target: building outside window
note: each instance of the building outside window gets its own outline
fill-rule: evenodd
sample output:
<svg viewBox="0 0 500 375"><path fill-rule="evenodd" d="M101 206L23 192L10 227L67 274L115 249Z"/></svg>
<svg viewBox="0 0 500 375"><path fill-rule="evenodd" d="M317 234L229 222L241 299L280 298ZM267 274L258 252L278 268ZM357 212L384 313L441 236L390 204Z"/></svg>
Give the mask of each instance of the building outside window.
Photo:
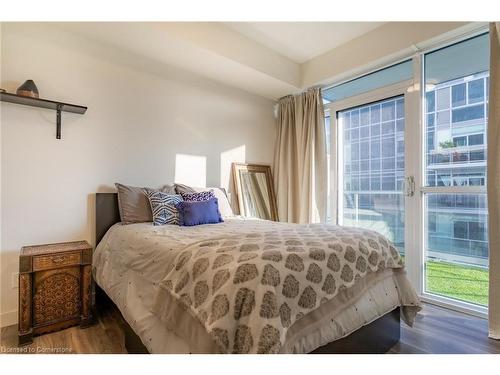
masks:
<svg viewBox="0 0 500 375"><path fill-rule="evenodd" d="M427 186L486 186L486 138L488 103L489 72L481 72L476 74L445 82L427 88L426 96ZM428 257L468 263L480 266L486 266L488 262L487 218L486 195L439 195L435 194L428 197L428 215L433 219L428 221L428 241L427 245Z"/></svg>
<svg viewBox="0 0 500 375"><path fill-rule="evenodd" d="M370 229L374 229L386 236L404 253L404 203L403 184L405 177L405 162L404 131L405 126L404 111L404 101L403 97L398 97L339 112L339 121L343 129L343 158L344 162L343 181L344 202L343 207L343 224L349 226L360 226Z"/></svg>

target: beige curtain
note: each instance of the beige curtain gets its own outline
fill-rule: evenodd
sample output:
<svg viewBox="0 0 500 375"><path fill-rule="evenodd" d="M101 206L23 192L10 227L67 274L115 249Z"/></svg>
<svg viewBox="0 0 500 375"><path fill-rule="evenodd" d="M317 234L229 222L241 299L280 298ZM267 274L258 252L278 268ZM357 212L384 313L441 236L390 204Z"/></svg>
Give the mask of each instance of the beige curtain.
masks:
<svg viewBox="0 0 500 375"><path fill-rule="evenodd" d="M496 339L500 339L500 22L490 24L490 84L489 103L488 140L488 156L487 179L489 222L489 333L489 337Z"/></svg>
<svg viewBox="0 0 500 375"><path fill-rule="evenodd" d="M323 103L320 89L315 88L296 96L288 96L279 101L277 125L277 138L274 163L274 178L279 220L286 222L302 223L321 222L325 221L327 200L327 167Z"/></svg>

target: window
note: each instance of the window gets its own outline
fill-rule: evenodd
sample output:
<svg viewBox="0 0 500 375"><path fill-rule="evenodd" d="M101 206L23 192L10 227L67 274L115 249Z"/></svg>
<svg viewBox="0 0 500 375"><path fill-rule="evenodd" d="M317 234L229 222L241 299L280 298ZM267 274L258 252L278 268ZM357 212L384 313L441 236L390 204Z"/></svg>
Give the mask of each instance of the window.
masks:
<svg viewBox="0 0 500 375"><path fill-rule="evenodd" d="M343 191L342 220L343 224L369 228L378 230L394 242L403 253L404 251L404 199L402 182L404 178L404 97L399 97L345 110L337 113L340 129L350 129L351 137L343 140L342 149L344 164L343 185L341 189ZM367 137L352 137L353 132L362 132L365 127L371 129ZM352 168L354 160L361 160ZM399 120L400 128L395 125Z"/></svg>
<svg viewBox="0 0 500 375"><path fill-rule="evenodd" d="M463 136L460 137L454 137L453 139L453 143L455 147L467 146L467 137Z"/></svg>
<svg viewBox="0 0 500 375"><path fill-rule="evenodd" d="M468 233L467 229L468 227L468 223L464 221L455 221L454 224L454 237L457 238L467 239L468 237Z"/></svg>
<svg viewBox="0 0 500 375"><path fill-rule="evenodd" d="M436 113L436 114L437 122L436 120L437 125L448 125L450 122L450 111L448 110L444 110L446 111L440 111Z"/></svg>
<svg viewBox="0 0 500 375"><path fill-rule="evenodd" d="M437 90L436 93L437 111L449 109L450 103L450 91L448 87ZM444 113L446 112L441 112Z"/></svg>
<svg viewBox="0 0 500 375"><path fill-rule="evenodd" d="M468 145L472 146L477 145L483 145L484 143L484 134L475 134L473 135L469 135L468 138Z"/></svg>
<svg viewBox="0 0 500 375"><path fill-rule="evenodd" d="M488 56L487 35L482 35L425 55L426 102L436 96L437 127L433 126L434 104L426 103L427 139L434 136L439 147L426 143L426 161L427 187L436 186L443 189L443 193L425 193L424 219L433 225L428 225L425 234L426 239L425 258L425 292L480 305L487 305L487 262L488 256L486 196L484 187L486 179L486 167L485 138L487 122L487 104ZM467 186L476 188L478 192L466 194L460 189ZM450 97L451 107L446 106Z"/></svg>
<svg viewBox="0 0 500 375"><path fill-rule="evenodd" d="M469 104L473 103L484 102L484 80L482 79L478 79L468 83L468 100Z"/></svg>
<svg viewBox="0 0 500 375"><path fill-rule="evenodd" d="M484 150L479 150L481 151L472 151L469 153L470 157L470 161L481 161L485 160L485 154Z"/></svg>
<svg viewBox="0 0 500 375"><path fill-rule="evenodd" d="M430 91L426 93L426 109L428 113L436 111L435 110L435 93L434 91Z"/></svg>
<svg viewBox="0 0 500 375"><path fill-rule="evenodd" d="M427 118L427 127L433 129L435 125L435 114L433 113L428 113Z"/></svg>
<svg viewBox="0 0 500 375"><path fill-rule="evenodd" d="M456 109L452 110L452 122L455 123L472 120L484 118L484 104L480 104L482 105L477 105L464 108Z"/></svg>
<svg viewBox="0 0 500 375"><path fill-rule="evenodd" d="M466 83L456 85L452 86L452 106L455 107L461 106L466 104Z"/></svg>
<svg viewBox="0 0 500 375"><path fill-rule="evenodd" d="M335 192L329 196L336 201L336 214L332 219L343 225L358 226L378 231L393 241L405 257L410 279L422 296L435 302L456 305L463 309L485 312L488 304L488 216L486 203L487 127L489 72L489 35L482 34L430 52L419 54L412 59L413 68L406 62L406 74L399 64L328 89L324 91L331 101L328 106L338 133L336 140L333 160L338 163L339 176L332 188ZM423 194L405 195L405 181L407 175L423 183L415 188ZM405 126L406 120L418 125L422 111L422 130L415 126ZM419 209L404 210L407 203ZM411 85L411 79L419 82L423 78L421 85ZM422 135L422 143L413 141ZM423 70L423 77L417 74Z"/></svg>

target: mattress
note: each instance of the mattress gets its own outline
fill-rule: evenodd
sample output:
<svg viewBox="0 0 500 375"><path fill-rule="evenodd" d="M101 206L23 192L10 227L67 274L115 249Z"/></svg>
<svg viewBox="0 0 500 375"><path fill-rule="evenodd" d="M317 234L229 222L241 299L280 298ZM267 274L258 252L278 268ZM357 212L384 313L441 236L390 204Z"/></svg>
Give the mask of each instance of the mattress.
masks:
<svg viewBox="0 0 500 375"><path fill-rule="evenodd" d="M165 280L171 277L174 265L179 264L179 256L187 249L211 239L220 239L236 233L255 233L291 225L257 220L247 220L236 218L217 225L204 225L190 228L167 225L156 227L149 223L126 225L116 224L107 232L94 253L93 269L95 280L119 308L123 316L151 353L218 353L222 351L201 322L181 304L159 303L168 291L165 287ZM402 306L402 317L410 326L421 305L414 290L407 280L403 267L393 268L388 267L356 280L350 287L341 289L333 298L326 300L298 319L288 328L276 353L307 353L332 341L343 337L398 307Z"/></svg>

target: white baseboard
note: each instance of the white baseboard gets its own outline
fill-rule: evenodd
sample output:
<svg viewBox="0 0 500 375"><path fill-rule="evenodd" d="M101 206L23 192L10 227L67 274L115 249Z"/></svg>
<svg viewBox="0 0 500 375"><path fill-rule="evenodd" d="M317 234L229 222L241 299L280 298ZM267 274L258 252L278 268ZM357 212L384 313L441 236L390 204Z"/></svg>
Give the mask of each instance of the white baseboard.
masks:
<svg viewBox="0 0 500 375"><path fill-rule="evenodd" d="M18 311L16 310L0 313L0 328L7 327L7 326L14 325L18 323Z"/></svg>

